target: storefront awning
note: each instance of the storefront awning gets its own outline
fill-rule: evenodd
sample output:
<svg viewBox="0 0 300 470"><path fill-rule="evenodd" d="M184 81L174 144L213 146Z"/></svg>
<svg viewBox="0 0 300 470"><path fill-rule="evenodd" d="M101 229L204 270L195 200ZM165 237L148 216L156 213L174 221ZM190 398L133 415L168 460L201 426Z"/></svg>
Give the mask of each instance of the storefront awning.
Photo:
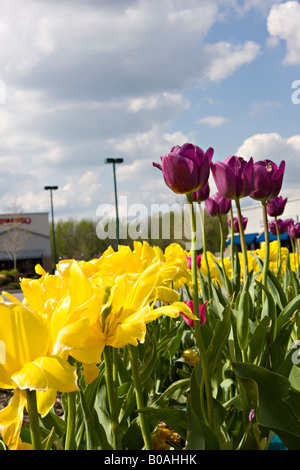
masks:
<svg viewBox="0 0 300 470"><path fill-rule="evenodd" d="M289 239L289 235L286 231L284 234L280 235L280 240L282 241L287 240ZM265 241L265 234L264 232L257 238L257 242L260 243ZM269 238L270 242L275 241L277 240L277 236L272 234L273 233L269 232Z"/></svg>
<svg viewBox="0 0 300 470"><path fill-rule="evenodd" d="M245 238L246 244L250 244L257 241L257 239L258 233L253 233L249 234L245 234ZM236 245L241 245L240 235L235 235L233 240L233 244ZM230 239L226 241L226 245L230 245L231 243L231 239Z"/></svg>

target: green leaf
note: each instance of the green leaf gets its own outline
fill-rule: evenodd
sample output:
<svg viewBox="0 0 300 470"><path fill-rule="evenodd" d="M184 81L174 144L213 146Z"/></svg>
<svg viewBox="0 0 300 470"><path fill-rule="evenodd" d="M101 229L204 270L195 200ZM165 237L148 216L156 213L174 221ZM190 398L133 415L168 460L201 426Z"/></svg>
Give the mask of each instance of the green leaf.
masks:
<svg viewBox="0 0 300 470"><path fill-rule="evenodd" d="M251 337L249 343L248 356L249 362L254 363L259 362L261 356L262 356L264 348L266 344L266 336L269 324L271 320L268 316L264 316L260 322L256 327L254 332Z"/></svg>
<svg viewBox="0 0 300 470"><path fill-rule="evenodd" d="M156 408L160 408L164 407L168 405L170 399L173 398L175 399L183 395L183 393L187 391L189 389L190 385L190 380L189 378L187 379L183 379L175 382L170 385L167 390L156 399L151 405L151 406Z"/></svg>
<svg viewBox="0 0 300 470"><path fill-rule="evenodd" d="M192 407L191 403L188 403L187 410L187 423L186 446L186 450L220 450L220 445L218 440L215 435L197 415Z"/></svg>
<svg viewBox="0 0 300 470"><path fill-rule="evenodd" d="M66 421L61 418L58 416L52 411L50 411L45 417L41 418L42 423L45 428L50 431L54 426L55 430L55 431L58 435L60 437L65 433L66 429Z"/></svg>
<svg viewBox="0 0 300 470"><path fill-rule="evenodd" d="M287 298L283 289L275 274L269 269L267 271L268 281L268 285L273 296L280 308L283 309L287 304L288 303ZM256 260L261 271L262 273L263 271L263 262L258 256L253 253L250 254L254 256Z"/></svg>
<svg viewBox="0 0 300 470"><path fill-rule="evenodd" d="M124 450L134 450L134 451L143 449L144 445L144 442L140 426L139 419L138 417L131 421L131 422L123 437L122 441L122 445Z"/></svg>
<svg viewBox="0 0 300 470"><path fill-rule="evenodd" d="M207 351L208 359L211 366L211 374L213 374L221 356L225 345L228 339L230 331L231 325L231 308L228 304L223 311L223 317L222 321L217 321L216 327L215 327L211 341Z"/></svg>
<svg viewBox="0 0 300 470"><path fill-rule="evenodd" d="M300 448L300 394L290 389L290 384L287 378L259 366L247 363L233 363L233 370L251 397L253 399L253 389L257 388L258 407L257 409L256 418L260 425L275 432L289 449Z"/></svg>
<svg viewBox="0 0 300 470"><path fill-rule="evenodd" d="M285 323L289 321L293 314L299 309L300 309L300 295L299 295L287 304L283 310L282 310L277 319L277 327L279 331Z"/></svg>

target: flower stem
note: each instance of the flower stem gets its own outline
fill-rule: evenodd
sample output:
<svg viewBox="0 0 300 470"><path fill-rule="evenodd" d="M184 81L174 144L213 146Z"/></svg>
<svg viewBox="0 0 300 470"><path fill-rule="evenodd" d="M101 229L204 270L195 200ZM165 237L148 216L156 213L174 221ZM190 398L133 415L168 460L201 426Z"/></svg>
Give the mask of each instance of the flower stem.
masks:
<svg viewBox="0 0 300 470"><path fill-rule="evenodd" d="M229 296L231 293L231 291L228 277L226 272L224 260L224 245L225 245L224 241L224 237L222 221L221 215L218 216L219 220L220 238L220 249L221 263L223 271L224 280L227 293Z"/></svg>
<svg viewBox="0 0 300 470"><path fill-rule="evenodd" d="M278 276L280 273L282 259L281 261L281 243L279 230L277 217L275 215L275 222L277 237L278 245L277 262L277 270Z"/></svg>
<svg viewBox="0 0 300 470"><path fill-rule="evenodd" d="M114 385L113 373L112 358L112 352L110 346L105 346L103 353L105 365L106 384L107 388L109 406L110 410L111 418L111 424L113 439L114 446L114 450L122 450L121 438L120 433L120 429L118 419L117 401L116 392Z"/></svg>
<svg viewBox="0 0 300 470"><path fill-rule="evenodd" d="M196 342L200 353L200 358L202 363L203 379L205 387L207 403L207 409L208 425L212 431L214 426L213 409L213 401L211 377L207 355L201 332L200 322L195 321L194 326ZM196 235L196 224L195 215L193 207L193 203L191 194L187 194L187 198L190 216L191 226L191 267L193 291L193 307L195 316L199 317L199 299L198 288L197 265Z"/></svg>
<svg viewBox="0 0 300 470"><path fill-rule="evenodd" d="M27 405L29 418L30 432L32 444L34 450L42 450L41 441L38 412L37 410L36 391L27 389L26 391L27 397Z"/></svg>
<svg viewBox="0 0 300 470"><path fill-rule="evenodd" d="M231 258L232 270L232 274L234 271L234 264L235 260L234 253L234 224L233 213L232 204L230 208L231 227Z"/></svg>
<svg viewBox="0 0 300 470"><path fill-rule="evenodd" d="M142 385L140 380L138 363L137 352L136 347L132 345L128 345L128 349L131 365L132 374L134 387L135 388L136 400L138 409L142 409L144 407L144 403ZM142 413L139 413L139 417L141 426L142 434L146 450L151 450L153 449L151 433L150 432L146 416Z"/></svg>
<svg viewBox="0 0 300 470"><path fill-rule="evenodd" d="M205 261L207 271L207 275L209 287L209 290L211 290L211 276L210 271L207 254L206 238L205 229L204 217L201 205L201 203L197 203L199 204L200 214L201 225L202 229L203 245L203 253Z"/></svg>
<svg viewBox="0 0 300 470"><path fill-rule="evenodd" d="M65 450L75 450L76 446L75 439L75 432L76 410L76 392L69 392L67 396L68 409L67 424L67 428L65 444Z"/></svg>
<svg viewBox="0 0 300 470"><path fill-rule="evenodd" d="M267 215L266 202L264 201L262 202L263 214L264 227L265 237L265 250L264 261L262 277L262 283L266 288L267 286L267 278L269 263L269 249L270 251L269 242L269 234L268 219ZM265 297L265 295L263 291L263 300Z"/></svg>
<svg viewBox="0 0 300 470"><path fill-rule="evenodd" d="M245 240L244 228L242 218L240 203L238 197L235 201L237 210L237 214L239 223L239 228L241 244L243 259L243 263L244 271L243 275L244 279L244 283L246 283L246 280L248 276L248 261L247 248Z"/></svg>

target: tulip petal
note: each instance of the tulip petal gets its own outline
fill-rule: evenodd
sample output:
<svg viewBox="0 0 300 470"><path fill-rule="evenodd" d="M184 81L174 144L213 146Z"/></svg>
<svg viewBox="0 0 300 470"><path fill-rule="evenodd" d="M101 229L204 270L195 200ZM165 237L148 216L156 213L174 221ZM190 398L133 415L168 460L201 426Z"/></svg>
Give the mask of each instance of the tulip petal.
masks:
<svg viewBox="0 0 300 470"><path fill-rule="evenodd" d="M57 392L54 388L49 388L45 391L37 391L36 395L37 399L37 409L42 418L46 416L50 411L53 407L56 401L57 396Z"/></svg>
<svg viewBox="0 0 300 470"><path fill-rule="evenodd" d="M9 404L4 409L0 410L0 431L4 442L10 450L16 450L21 446L20 433L23 419L24 407L26 403L26 393L19 390L15 390L14 395L11 400Z"/></svg>
<svg viewBox="0 0 300 470"><path fill-rule="evenodd" d="M24 367L20 369L17 373L13 374L11 378L15 383L19 389L24 390L28 389L31 390L47 390L48 386L48 382L45 374L41 367L36 362L31 362L24 365Z"/></svg>
<svg viewBox="0 0 300 470"><path fill-rule="evenodd" d="M0 304L0 339L5 345L6 360L5 369L12 374L20 370L26 362L31 362L37 357L47 354L50 341L49 323L43 316L17 304Z"/></svg>
<svg viewBox="0 0 300 470"><path fill-rule="evenodd" d="M75 322L67 325L60 330L56 339L56 342L54 346L52 351L53 355L62 355L64 351L81 348L85 343L89 336L89 322L88 318L83 318Z"/></svg>
<svg viewBox="0 0 300 470"><path fill-rule="evenodd" d="M68 362L57 356L47 356L39 358L34 362L41 367L47 379L48 383L48 387L55 389L57 391L66 393L79 390L77 383L77 377L76 368L70 365Z"/></svg>
<svg viewBox="0 0 300 470"><path fill-rule="evenodd" d="M174 192L178 194L182 194L189 193L195 191L199 189L199 170L197 165L195 161L189 158L185 158L177 154L169 154L169 155L162 157L162 166L164 179L167 186Z"/></svg>
<svg viewBox="0 0 300 470"><path fill-rule="evenodd" d="M173 318L177 318L180 314L180 313L184 313L187 317L193 320L198 320L198 318L194 315L189 307L183 302L175 302L171 305L169 305L152 309L147 316L146 320L147 322L148 323L158 318L163 315L169 316Z"/></svg>

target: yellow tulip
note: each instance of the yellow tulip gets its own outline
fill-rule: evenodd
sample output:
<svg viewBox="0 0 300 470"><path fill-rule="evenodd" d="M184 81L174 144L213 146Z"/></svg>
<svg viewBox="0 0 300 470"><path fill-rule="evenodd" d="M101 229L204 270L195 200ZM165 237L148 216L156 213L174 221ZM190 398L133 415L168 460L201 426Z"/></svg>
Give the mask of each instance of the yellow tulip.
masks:
<svg viewBox="0 0 300 470"><path fill-rule="evenodd" d="M0 303L0 339L5 346L5 361L0 366L0 388L14 390L13 398L7 407L0 411L0 430L4 441L10 449L18 449L22 445L19 437L23 416L23 410L26 405L25 390L36 390L40 393L50 393L56 395L56 391L67 392L78 390L76 369L60 357L52 354L51 347L51 330L49 321L46 317L18 304L12 304Z"/></svg>
<svg viewBox="0 0 300 470"><path fill-rule="evenodd" d="M159 295L166 296L166 290L163 290L164 294L162 295L162 291L158 283L161 275L161 267L159 262L148 267L137 279L133 279L132 276L126 274L118 277L114 286L111 291L111 301L109 313L105 320L100 319L101 326L105 336L105 344L112 346L116 348L120 348L128 344L136 345L144 340L146 332L146 324L158 318L162 315L177 317L182 310L191 318L195 318L190 309L182 302L175 301L170 305L166 305L162 307L154 308L153 302L156 301ZM176 299L172 290L168 291L169 298Z"/></svg>

